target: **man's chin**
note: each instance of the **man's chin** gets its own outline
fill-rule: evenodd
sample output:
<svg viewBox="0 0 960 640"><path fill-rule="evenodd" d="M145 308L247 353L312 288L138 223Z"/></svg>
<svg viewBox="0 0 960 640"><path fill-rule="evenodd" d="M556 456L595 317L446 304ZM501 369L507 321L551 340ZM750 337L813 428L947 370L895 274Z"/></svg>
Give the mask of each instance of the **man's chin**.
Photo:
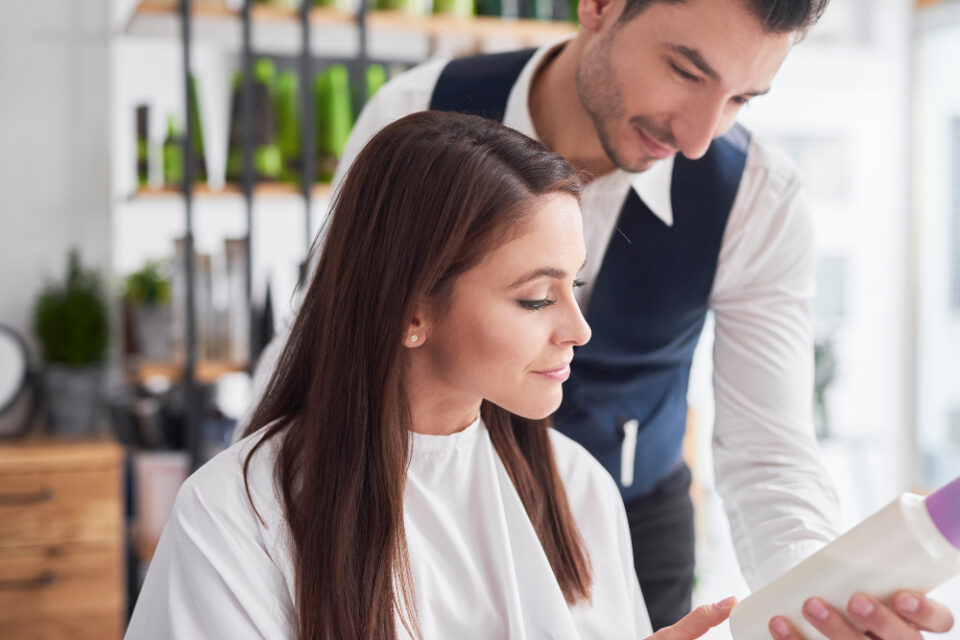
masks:
<svg viewBox="0 0 960 640"><path fill-rule="evenodd" d="M660 159L651 157L646 157L626 162L620 162L614 163L621 169L627 172L634 173L641 173L653 167L656 163L661 161Z"/></svg>

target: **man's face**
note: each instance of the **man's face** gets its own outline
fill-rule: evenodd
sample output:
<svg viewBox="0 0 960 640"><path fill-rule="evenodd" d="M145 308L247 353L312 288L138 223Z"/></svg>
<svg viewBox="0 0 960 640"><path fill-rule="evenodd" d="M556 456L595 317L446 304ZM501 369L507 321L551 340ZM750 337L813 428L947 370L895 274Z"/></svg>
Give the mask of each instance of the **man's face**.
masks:
<svg viewBox="0 0 960 640"><path fill-rule="evenodd" d="M742 0L688 0L677 3L654 2L626 23L616 24L625 0L615 0L610 17L586 45L578 67L577 82L580 100L593 121L604 150L614 164L625 171L640 172L679 151L692 160L703 156L712 140L731 128L740 109L752 98L766 92L796 38L796 33L768 34Z"/></svg>

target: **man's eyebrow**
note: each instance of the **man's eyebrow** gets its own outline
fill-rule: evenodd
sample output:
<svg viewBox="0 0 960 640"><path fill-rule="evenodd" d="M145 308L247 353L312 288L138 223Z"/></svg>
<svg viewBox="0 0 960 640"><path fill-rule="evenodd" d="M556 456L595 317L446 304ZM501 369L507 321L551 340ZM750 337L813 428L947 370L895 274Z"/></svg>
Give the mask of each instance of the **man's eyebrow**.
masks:
<svg viewBox="0 0 960 640"><path fill-rule="evenodd" d="M719 80L720 76L707 62L701 53L696 49L681 45L672 44L667 46L673 52L686 58L703 73L714 80Z"/></svg>
<svg viewBox="0 0 960 640"><path fill-rule="evenodd" d="M521 277L509 286L508 289L513 289L533 280L542 277L549 277L555 279L563 279L567 277L567 272L561 269L554 267L543 267L532 271ZM586 258L580 269L581 271L586 264Z"/></svg>
<svg viewBox="0 0 960 640"><path fill-rule="evenodd" d="M675 53L684 57L698 69L707 76L716 81L720 81L720 76L709 64L698 50L687 46L671 44L667 47ZM763 89L748 91L741 94L750 97L756 97L768 94L771 88L768 87Z"/></svg>
<svg viewBox="0 0 960 640"><path fill-rule="evenodd" d="M752 97L756 97L760 96L765 95L770 92L770 87L764 89L745 92L741 95L744 95Z"/></svg>

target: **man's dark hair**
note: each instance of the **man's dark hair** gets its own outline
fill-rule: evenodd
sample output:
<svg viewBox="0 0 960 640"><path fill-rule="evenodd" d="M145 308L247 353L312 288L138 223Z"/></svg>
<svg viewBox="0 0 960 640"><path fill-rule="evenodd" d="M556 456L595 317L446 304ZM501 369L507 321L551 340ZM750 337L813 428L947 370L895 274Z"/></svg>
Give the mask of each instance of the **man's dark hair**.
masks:
<svg viewBox="0 0 960 640"><path fill-rule="evenodd" d="M829 0L738 0L745 3L769 33L799 32L803 34L818 21L826 8ZM649 6L658 2L673 4L684 2L686 0L627 0L624 10L618 21L622 23L630 20L638 15Z"/></svg>

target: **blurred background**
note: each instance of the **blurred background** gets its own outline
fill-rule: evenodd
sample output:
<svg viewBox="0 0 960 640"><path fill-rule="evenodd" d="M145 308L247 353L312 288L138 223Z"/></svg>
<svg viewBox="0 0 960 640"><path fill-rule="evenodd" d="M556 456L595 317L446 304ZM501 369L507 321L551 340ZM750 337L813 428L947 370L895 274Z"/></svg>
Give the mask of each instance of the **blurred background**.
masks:
<svg viewBox="0 0 960 640"><path fill-rule="evenodd" d="M50 0L0 5L0 436L0 638L119 638L179 484L191 470L225 447L249 399L249 374L263 345L290 319L308 246L327 210L330 176L361 105L391 76L430 58L539 45L574 32L575 0L379 0L361 8L355 0L257 2L193 0L187 16L177 0ZM816 302L816 429L842 504L845 530L906 490L925 493L960 473L960 0L832 0L822 21L788 58L769 95L750 103L739 120L798 164L813 205L819 250ZM711 328L709 321L694 366L687 456L694 469L699 534L696 602L746 594L711 473ZM934 592L960 618L960 579ZM724 626L711 636L730 637Z"/></svg>

